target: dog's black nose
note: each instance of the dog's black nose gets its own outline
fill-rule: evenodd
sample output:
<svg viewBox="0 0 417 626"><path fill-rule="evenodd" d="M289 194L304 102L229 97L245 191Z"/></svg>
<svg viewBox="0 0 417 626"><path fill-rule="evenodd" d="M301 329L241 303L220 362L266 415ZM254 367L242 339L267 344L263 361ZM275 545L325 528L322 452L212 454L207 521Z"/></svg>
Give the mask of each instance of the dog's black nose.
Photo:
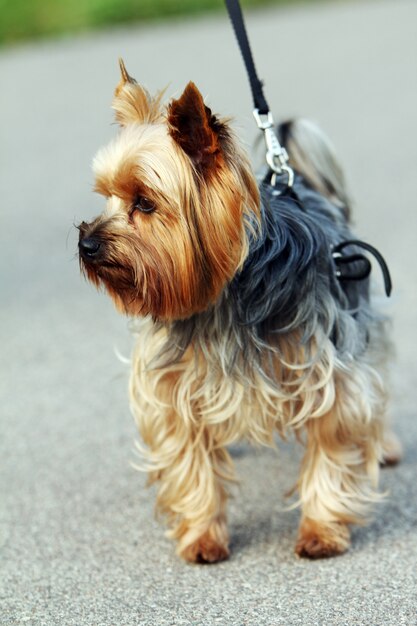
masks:
<svg viewBox="0 0 417 626"><path fill-rule="evenodd" d="M96 239L92 237L88 237L86 238L80 239L79 244L78 243L80 254L85 258L94 258L97 254L101 246L101 242Z"/></svg>

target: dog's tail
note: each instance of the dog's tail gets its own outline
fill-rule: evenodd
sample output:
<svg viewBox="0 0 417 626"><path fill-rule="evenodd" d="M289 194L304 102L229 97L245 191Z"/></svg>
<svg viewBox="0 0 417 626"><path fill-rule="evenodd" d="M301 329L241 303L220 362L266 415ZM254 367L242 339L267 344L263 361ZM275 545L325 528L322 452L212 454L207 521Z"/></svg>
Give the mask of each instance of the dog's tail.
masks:
<svg viewBox="0 0 417 626"><path fill-rule="evenodd" d="M300 118L286 121L280 124L277 129L280 142L287 150L291 165L297 172L301 174L309 185L344 210L346 219L349 220L351 203L346 187L343 171L331 142L318 126L308 120Z"/></svg>

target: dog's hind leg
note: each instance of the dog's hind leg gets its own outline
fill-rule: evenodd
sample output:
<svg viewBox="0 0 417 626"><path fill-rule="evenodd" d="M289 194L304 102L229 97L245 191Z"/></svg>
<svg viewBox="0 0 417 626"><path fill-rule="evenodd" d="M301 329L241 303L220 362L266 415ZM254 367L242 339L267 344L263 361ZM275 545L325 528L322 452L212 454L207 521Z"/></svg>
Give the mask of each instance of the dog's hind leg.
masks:
<svg viewBox="0 0 417 626"><path fill-rule="evenodd" d="M296 549L297 554L313 558L332 556L345 552L349 548L350 536L348 523L364 523L371 504L382 497L375 490L378 478L378 469L383 453L382 443L383 433L382 413L384 404L380 378L373 369L366 365L353 366L337 374L334 382L336 394L332 410L320 417L311 418L306 424L307 436L306 451L298 484L302 513L302 517Z"/></svg>

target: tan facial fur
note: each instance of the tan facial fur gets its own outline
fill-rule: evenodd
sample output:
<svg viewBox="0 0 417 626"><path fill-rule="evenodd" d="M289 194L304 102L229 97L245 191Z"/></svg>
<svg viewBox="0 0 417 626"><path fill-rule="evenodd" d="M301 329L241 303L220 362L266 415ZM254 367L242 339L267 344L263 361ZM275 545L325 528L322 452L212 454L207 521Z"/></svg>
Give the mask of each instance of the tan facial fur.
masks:
<svg viewBox="0 0 417 626"><path fill-rule="evenodd" d="M154 100L130 78L122 66L122 80L116 90L114 102L116 117L122 126L116 139L97 153L94 164L97 191L107 198L107 206L102 215L91 224L81 224L81 237L97 237L101 243L100 255L91 261L84 259L83 270L95 284L104 286L112 297L118 309L130 315L149 315L162 320L185 318L206 308L216 300L224 287L244 261L247 251L245 220L256 214L259 198L256 185L245 156L237 159L237 150L230 131L206 108L196 87L190 82L179 100L172 100L166 112L161 108L159 95ZM154 205L155 211L146 214L134 208L137 197L144 197ZM186 126L186 135L179 129ZM202 123L204 131L197 130Z"/></svg>

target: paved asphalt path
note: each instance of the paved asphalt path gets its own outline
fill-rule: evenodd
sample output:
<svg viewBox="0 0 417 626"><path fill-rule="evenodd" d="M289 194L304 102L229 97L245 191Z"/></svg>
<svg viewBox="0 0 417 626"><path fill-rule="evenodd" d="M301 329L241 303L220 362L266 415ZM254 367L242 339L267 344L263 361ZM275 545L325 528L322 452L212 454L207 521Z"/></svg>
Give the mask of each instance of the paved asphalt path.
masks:
<svg viewBox="0 0 417 626"><path fill-rule="evenodd" d="M283 510L288 503L283 494L294 482L301 453L294 444L279 444L279 452L238 445L233 451L242 484L230 506L232 559L217 566L189 566L177 559L160 523L153 518L153 494L145 489L145 477L133 469L135 430L129 412L126 388L128 369L116 356L116 351L128 357L131 343L126 321L114 312L111 302L79 278L74 223L99 213L103 203L91 193L90 161L97 147L115 133L109 103L118 76L117 57L124 56L129 72L153 89L169 84L169 95L178 94L190 78L196 81L214 110L234 116L240 133L249 144L255 134L246 79L226 15L145 27L138 26L6 50L0 52L0 221L1 497L0 531L1 561L0 579L1 625L125 626L238 625L268 626L317 625L417 625L416 576L417 538L417 418L414 400L417 386L416 203L417 131L417 3L413 0L325 3L282 10L271 9L247 15L258 67L266 82L268 99L281 116L300 114L317 120L331 135L344 162L356 203L357 231L383 251L392 269L395 291L391 302L380 301L393 316L398 357L391 364L393 384L392 412L405 447L405 459L398 468L383 471L382 487L391 493L368 528L354 530L352 550L341 558L316 562L297 559L293 553L299 512ZM374 271L381 294L380 271Z"/></svg>

